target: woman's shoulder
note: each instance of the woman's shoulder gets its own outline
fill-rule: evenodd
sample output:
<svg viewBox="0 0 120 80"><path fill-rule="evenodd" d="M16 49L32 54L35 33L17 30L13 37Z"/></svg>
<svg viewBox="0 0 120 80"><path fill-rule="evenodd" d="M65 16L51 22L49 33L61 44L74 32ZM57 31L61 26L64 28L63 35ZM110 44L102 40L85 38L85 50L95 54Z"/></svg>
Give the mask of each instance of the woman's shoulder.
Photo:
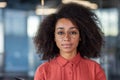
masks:
<svg viewBox="0 0 120 80"><path fill-rule="evenodd" d="M49 75L49 72L51 68L51 65L55 62L52 60L48 61L45 61L37 67L36 71L35 72L34 80L39 80L37 79L41 80L44 80L46 77L48 73Z"/></svg>
<svg viewBox="0 0 120 80"><path fill-rule="evenodd" d="M49 63L48 62L44 62L38 66L36 70L37 73L44 73L45 72L47 67L48 67Z"/></svg>
<svg viewBox="0 0 120 80"><path fill-rule="evenodd" d="M48 66L50 64L48 63L50 62L46 61L44 62L37 67L40 68L44 68Z"/></svg>
<svg viewBox="0 0 120 80"><path fill-rule="evenodd" d="M102 72L103 74L104 70L100 63L97 63L99 62L93 59L89 59L85 58L84 60L83 58L83 61L89 68L97 73Z"/></svg>
<svg viewBox="0 0 120 80"><path fill-rule="evenodd" d="M100 63L97 59L93 59L83 58L83 60L82 61L87 64L97 66L95 65L99 66L100 64Z"/></svg>
<svg viewBox="0 0 120 80"><path fill-rule="evenodd" d="M45 63L40 64L37 68L35 72L34 80L39 80L37 79L42 80L44 79L44 77L46 70L47 66L49 65L48 62L43 62Z"/></svg>
<svg viewBox="0 0 120 80"><path fill-rule="evenodd" d="M83 59L84 64L86 64L88 69L89 69L92 74L96 74L94 75L96 78L96 80L106 80L105 72L103 68L100 63L99 63L93 59L89 59L85 58L86 59Z"/></svg>
<svg viewBox="0 0 120 80"><path fill-rule="evenodd" d="M45 70L49 68L51 68L49 67L55 63L55 60L54 59L49 61L44 61L43 63L39 65L37 69L41 70Z"/></svg>
<svg viewBox="0 0 120 80"><path fill-rule="evenodd" d="M92 70L99 70L97 71L103 70L103 69L100 63L98 63L100 62L93 59L84 58L82 61L82 63L86 65L86 67L87 65L89 69L90 68Z"/></svg>

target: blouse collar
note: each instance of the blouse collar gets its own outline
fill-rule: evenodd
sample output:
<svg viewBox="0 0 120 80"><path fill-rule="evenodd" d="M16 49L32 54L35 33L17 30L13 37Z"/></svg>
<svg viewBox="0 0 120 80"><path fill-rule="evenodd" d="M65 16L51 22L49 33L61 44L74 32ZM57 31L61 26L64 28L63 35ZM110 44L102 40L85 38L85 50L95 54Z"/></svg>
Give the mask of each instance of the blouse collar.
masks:
<svg viewBox="0 0 120 80"><path fill-rule="evenodd" d="M81 58L80 53L77 54L77 55L70 60L65 59L65 58L60 55L56 58L57 61L60 66L64 66L68 63L71 62L69 63L73 63L72 64L77 66L77 64L81 61L82 57Z"/></svg>

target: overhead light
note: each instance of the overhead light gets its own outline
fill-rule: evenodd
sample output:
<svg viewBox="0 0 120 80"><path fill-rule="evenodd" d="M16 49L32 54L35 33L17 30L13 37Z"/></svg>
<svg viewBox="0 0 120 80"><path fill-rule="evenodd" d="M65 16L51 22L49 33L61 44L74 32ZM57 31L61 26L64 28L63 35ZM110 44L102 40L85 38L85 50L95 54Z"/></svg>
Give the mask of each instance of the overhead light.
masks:
<svg viewBox="0 0 120 80"><path fill-rule="evenodd" d="M70 3L71 2L81 4L88 7L92 9L97 9L98 7L98 5L94 3L89 2L91 1L78 0L62 0L62 3L66 4L64 3Z"/></svg>
<svg viewBox="0 0 120 80"><path fill-rule="evenodd" d="M44 6L44 0L41 0L41 5Z"/></svg>
<svg viewBox="0 0 120 80"><path fill-rule="evenodd" d="M35 10L36 15L48 15L56 12L56 9L55 8L51 8L41 7L39 4L36 8L36 12Z"/></svg>
<svg viewBox="0 0 120 80"><path fill-rule="evenodd" d="M56 12L56 9L52 8L40 8L36 9L36 14L39 15L48 15Z"/></svg>
<svg viewBox="0 0 120 80"><path fill-rule="evenodd" d="M0 2L0 8L5 8L7 6L7 2Z"/></svg>

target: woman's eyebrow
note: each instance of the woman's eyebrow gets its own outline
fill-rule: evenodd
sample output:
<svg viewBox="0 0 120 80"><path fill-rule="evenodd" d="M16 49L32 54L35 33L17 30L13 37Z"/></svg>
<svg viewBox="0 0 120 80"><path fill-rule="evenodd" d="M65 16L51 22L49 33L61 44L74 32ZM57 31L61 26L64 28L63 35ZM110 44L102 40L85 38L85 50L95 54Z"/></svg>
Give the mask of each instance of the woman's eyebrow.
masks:
<svg viewBox="0 0 120 80"><path fill-rule="evenodd" d="M65 29L63 27L59 27L56 29Z"/></svg>
<svg viewBox="0 0 120 80"><path fill-rule="evenodd" d="M77 27L73 27L69 28L70 30L73 29L77 29ZM58 27L57 30L60 29L65 29L62 27Z"/></svg>
<svg viewBox="0 0 120 80"><path fill-rule="evenodd" d="M77 27L72 27L69 29L77 29Z"/></svg>

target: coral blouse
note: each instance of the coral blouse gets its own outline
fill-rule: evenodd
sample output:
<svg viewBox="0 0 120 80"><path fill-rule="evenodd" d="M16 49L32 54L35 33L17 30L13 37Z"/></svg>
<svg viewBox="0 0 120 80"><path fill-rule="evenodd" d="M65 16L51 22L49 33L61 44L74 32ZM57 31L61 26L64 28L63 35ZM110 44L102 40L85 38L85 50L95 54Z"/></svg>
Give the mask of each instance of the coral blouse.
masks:
<svg viewBox="0 0 120 80"><path fill-rule="evenodd" d="M93 61L89 59L83 58L79 55L81 54L77 54L74 58L70 60L66 60L66 59L59 55L59 56L55 58L50 61L44 63L37 68L34 78L34 80L106 80L105 74L103 69L101 68L99 64L94 61Z"/></svg>

